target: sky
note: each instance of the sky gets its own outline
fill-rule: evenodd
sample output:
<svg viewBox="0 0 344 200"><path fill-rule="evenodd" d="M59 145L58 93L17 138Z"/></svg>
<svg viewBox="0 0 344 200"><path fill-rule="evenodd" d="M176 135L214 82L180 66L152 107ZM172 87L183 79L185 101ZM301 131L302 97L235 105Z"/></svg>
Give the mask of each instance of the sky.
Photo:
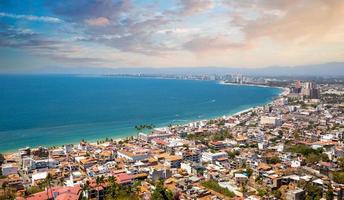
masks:
<svg viewBox="0 0 344 200"><path fill-rule="evenodd" d="M55 67L146 67L203 67L207 66L257 68L269 66L291 66L344 61L344 0L338 0L153 0L60 0L56 1L36 0L0 0L0 72L13 71L27 71Z"/></svg>

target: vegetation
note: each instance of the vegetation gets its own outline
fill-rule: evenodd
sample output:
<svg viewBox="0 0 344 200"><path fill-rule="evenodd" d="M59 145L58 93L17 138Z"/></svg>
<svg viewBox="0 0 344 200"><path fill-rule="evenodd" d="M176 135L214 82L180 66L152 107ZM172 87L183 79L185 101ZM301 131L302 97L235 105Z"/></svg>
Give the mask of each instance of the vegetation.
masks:
<svg viewBox="0 0 344 200"><path fill-rule="evenodd" d="M260 188L257 190L258 196L263 197L267 195L268 193L268 191L264 188Z"/></svg>
<svg viewBox="0 0 344 200"><path fill-rule="evenodd" d="M333 175L333 181L335 181L335 182L340 184L344 184L344 172L334 172Z"/></svg>
<svg viewBox="0 0 344 200"><path fill-rule="evenodd" d="M306 164L314 164L320 161L328 162L329 160L327 154L323 153L323 149L322 148L316 149L314 149L306 145L295 145L291 147L289 147L289 151L291 152L300 154L304 156Z"/></svg>
<svg viewBox="0 0 344 200"><path fill-rule="evenodd" d="M5 176L3 176L2 171L1 169L0 172L0 179L5 178Z"/></svg>
<svg viewBox="0 0 344 200"><path fill-rule="evenodd" d="M156 187L153 192L151 198L151 200L171 200L173 199L173 195L171 191L165 188L163 184L163 180L162 182L161 180L157 182L155 187Z"/></svg>
<svg viewBox="0 0 344 200"><path fill-rule="evenodd" d="M206 140L207 134L203 133L200 133L196 134L188 134L187 137L188 140L199 141L201 141L203 144Z"/></svg>
<svg viewBox="0 0 344 200"><path fill-rule="evenodd" d="M8 183L6 181L2 183L1 187L2 191L0 189L0 200L11 200L15 198L14 192L8 187Z"/></svg>
<svg viewBox="0 0 344 200"><path fill-rule="evenodd" d="M310 183L308 183L304 189L305 189L306 193L306 200L320 200L322 197L322 188L319 187L315 185L313 185Z"/></svg>
<svg viewBox="0 0 344 200"><path fill-rule="evenodd" d="M277 190L272 190L272 194L275 198L280 199L281 199L282 194L280 190L276 189Z"/></svg>
<svg viewBox="0 0 344 200"><path fill-rule="evenodd" d="M295 145L291 147L290 148L289 150L294 153L298 153L304 155L302 156L307 156L311 154L319 155L324 151L321 149L314 149L306 145Z"/></svg>
<svg viewBox="0 0 344 200"><path fill-rule="evenodd" d="M236 155L240 155L240 152L238 151L229 151L231 152L227 152L228 156L230 159L234 159Z"/></svg>
<svg viewBox="0 0 344 200"><path fill-rule="evenodd" d="M344 157L340 157L339 159L338 157L337 163L339 167L343 170L344 170Z"/></svg>
<svg viewBox="0 0 344 200"><path fill-rule="evenodd" d="M334 194L333 189L331 184L329 184L327 189L328 189L325 195L326 199L327 200L333 200L334 198Z"/></svg>
<svg viewBox="0 0 344 200"><path fill-rule="evenodd" d="M89 190L90 190L89 181L85 181L87 182L81 186L81 189L83 193L82 198L83 199L87 199L87 195L86 197L85 194L88 194Z"/></svg>
<svg viewBox="0 0 344 200"><path fill-rule="evenodd" d="M249 179L251 177L253 173L253 169L249 167L246 167L246 172Z"/></svg>
<svg viewBox="0 0 344 200"><path fill-rule="evenodd" d="M138 131L136 132L141 132L141 131L154 129L156 127L152 124L144 124L140 125L136 125L134 128Z"/></svg>
<svg viewBox="0 0 344 200"><path fill-rule="evenodd" d="M272 156L274 157L267 158L266 161L268 164L276 164L281 162L280 158L277 156Z"/></svg>
<svg viewBox="0 0 344 200"><path fill-rule="evenodd" d="M0 165L2 165L5 160L4 156L2 156L4 155L0 153Z"/></svg>
<svg viewBox="0 0 344 200"><path fill-rule="evenodd" d="M212 135L211 139L215 141L219 141L224 140L227 138L232 139L233 137L233 135L227 130L220 130L220 131Z"/></svg>
<svg viewBox="0 0 344 200"><path fill-rule="evenodd" d="M101 185L101 184L105 182L104 180L104 176L97 176L96 178L96 182L97 188ZM97 189L97 195L97 199L99 199L99 190Z"/></svg>
<svg viewBox="0 0 344 200"><path fill-rule="evenodd" d="M27 187L25 191L25 196L30 196L28 195L34 194L39 192L44 191L44 188L37 186L29 186L31 187Z"/></svg>
<svg viewBox="0 0 344 200"><path fill-rule="evenodd" d="M235 194L234 193L230 191L226 188L221 187L217 182L213 180L208 180L210 181L205 181L201 183L201 185L207 188L224 195L228 197L232 197L231 198L235 196Z"/></svg>
<svg viewBox="0 0 344 200"><path fill-rule="evenodd" d="M107 200L137 200L139 199L137 193L136 194L137 189L137 185L135 184L129 187L125 187L121 185L116 182L114 177L109 177L109 184L110 184L107 190L106 197Z"/></svg>

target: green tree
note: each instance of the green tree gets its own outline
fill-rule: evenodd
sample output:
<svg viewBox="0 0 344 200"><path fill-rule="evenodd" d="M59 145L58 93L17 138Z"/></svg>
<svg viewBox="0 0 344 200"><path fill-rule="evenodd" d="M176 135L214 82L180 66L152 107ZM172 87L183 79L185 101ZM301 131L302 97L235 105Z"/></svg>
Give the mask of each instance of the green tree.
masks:
<svg viewBox="0 0 344 200"><path fill-rule="evenodd" d="M87 180L82 186L81 188L83 192L82 198L84 199L88 199L88 195L90 188L89 183Z"/></svg>
<svg viewBox="0 0 344 200"><path fill-rule="evenodd" d="M108 180L109 180L109 187L107 193L108 191L108 197L111 199L116 199L118 197L120 189L120 185L116 182L116 178L112 176L110 176Z"/></svg>
<svg viewBox="0 0 344 200"><path fill-rule="evenodd" d="M337 159L337 163L339 167L343 170L344 170L344 157L341 157Z"/></svg>
<svg viewBox="0 0 344 200"><path fill-rule="evenodd" d="M5 160L4 156L2 156L4 155L0 153L0 165L2 165Z"/></svg>
<svg viewBox="0 0 344 200"><path fill-rule="evenodd" d="M60 177L58 180L58 185L63 186L65 185L65 181L64 177Z"/></svg>
<svg viewBox="0 0 344 200"><path fill-rule="evenodd" d="M280 190L276 189L277 190L273 190L272 193L273 196L278 199L281 199L282 194Z"/></svg>
<svg viewBox="0 0 344 200"><path fill-rule="evenodd" d="M2 183L1 188L3 189L3 193L4 194L0 195L0 200L11 200L15 198L15 196L13 192L8 186L8 181L7 183L6 181Z"/></svg>
<svg viewBox="0 0 344 200"><path fill-rule="evenodd" d="M322 189L320 187L313 185L309 183L310 184L307 184L305 188L306 194L306 200L317 200L321 199L322 195Z"/></svg>
<svg viewBox="0 0 344 200"><path fill-rule="evenodd" d="M249 179L252 175L253 173L253 172L252 168L248 167L246 167L246 171Z"/></svg>
<svg viewBox="0 0 344 200"><path fill-rule="evenodd" d="M221 187L217 182L213 180L208 180L210 181L205 181L201 183L201 185L209 189L224 195L228 197L234 197L235 195L235 194L226 188Z"/></svg>
<svg viewBox="0 0 344 200"><path fill-rule="evenodd" d="M99 188L100 184L104 183L104 176L97 176L96 180L97 190L97 199L99 200Z"/></svg>
<svg viewBox="0 0 344 200"><path fill-rule="evenodd" d="M156 184L156 185L151 197L151 200L171 200L173 199L173 195L172 192L165 188L163 184L163 181L159 180Z"/></svg>
<svg viewBox="0 0 344 200"><path fill-rule="evenodd" d="M334 172L333 175L333 181L340 184L344 184L344 172Z"/></svg>
<svg viewBox="0 0 344 200"><path fill-rule="evenodd" d="M47 195L49 198L49 192L50 190L50 194L51 198L53 196L51 188L51 185L53 181L53 176L49 173L48 173L44 181L45 188L46 186L47 188Z"/></svg>
<svg viewBox="0 0 344 200"><path fill-rule="evenodd" d="M268 191L264 188L259 188L258 190L257 188L258 196L263 197L267 195L268 193Z"/></svg>
<svg viewBox="0 0 344 200"><path fill-rule="evenodd" d="M305 161L307 164L314 164L320 161L321 159L322 158L318 155L311 153L312 154L307 155Z"/></svg>
<svg viewBox="0 0 344 200"><path fill-rule="evenodd" d="M269 164L276 164L281 162L280 158L278 156L274 156L270 158L265 159L267 160L265 161Z"/></svg>
<svg viewBox="0 0 344 200"><path fill-rule="evenodd" d="M328 186L327 191L325 197L326 195L326 200L333 200L334 198L334 194L332 185L331 182Z"/></svg>

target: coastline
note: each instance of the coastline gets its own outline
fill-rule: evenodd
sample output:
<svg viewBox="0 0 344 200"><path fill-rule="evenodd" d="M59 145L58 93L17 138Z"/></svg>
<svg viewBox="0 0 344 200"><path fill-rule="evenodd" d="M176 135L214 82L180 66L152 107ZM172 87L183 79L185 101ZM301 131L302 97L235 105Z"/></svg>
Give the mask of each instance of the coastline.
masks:
<svg viewBox="0 0 344 200"><path fill-rule="evenodd" d="M246 84L232 83L221 81L220 80L219 84L224 85L229 85L244 86L256 87L271 88L277 88L283 90L283 92L282 92L277 96L282 96L286 95L290 92L289 88L274 86L263 85L257 84Z"/></svg>
<svg viewBox="0 0 344 200"><path fill-rule="evenodd" d="M230 85L247 86L260 87L264 87L277 88L282 89L272 100L261 104L252 106L247 108L248 107L241 109L237 109L240 111L233 111L226 114L214 116L210 116L206 117L203 119L196 119L182 120L184 121L179 123L175 123L172 125L181 126L186 126L189 124L202 121L207 121L226 117L224 118L234 117L240 115L240 114L248 112L258 107L259 107L270 104L278 97L282 96L286 91L287 93L288 88L274 87L261 85L247 84L241 84L227 83L217 82L217 84ZM129 137L135 137L137 133L133 131L131 132L119 134L118 136L101 137L94 139L90 139L84 138L86 141L94 145L97 141L101 141L106 139L107 138L111 139L115 141L119 141L127 139ZM57 144L40 145L48 148L55 147L59 148L63 145L70 144L76 145L79 143L75 141L71 141L70 143L66 142L56 143ZM0 153L7 155L15 154L16 153L16 149L12 149L14 150L6 150ZM165 128L168 126L164 125L158 125L157 128ZM40 146L31 146L27 145L32 148L36 148ZM82 140L83 138L78 138L78 141ZM169 123L165 123L163 124L167 124ZM25 148L24 146L21 148Z"/></svg>

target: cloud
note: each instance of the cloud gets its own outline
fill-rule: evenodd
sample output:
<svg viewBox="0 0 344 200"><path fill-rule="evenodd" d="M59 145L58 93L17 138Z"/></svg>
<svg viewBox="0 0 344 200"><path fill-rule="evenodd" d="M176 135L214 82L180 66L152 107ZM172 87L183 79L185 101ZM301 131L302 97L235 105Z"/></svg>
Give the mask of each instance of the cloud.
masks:
<svg viewBox="0 0 344 200"><path fill-rule="evenodd" d="M223 35L219 35L214 37L208 36L204 36L196 37L189 41L184 44L183 47L185 49L194 52L202 52L217 51L221 51L240 48L241 49L249 47L247 44L239 43L231 41L229 38Z"/></svg>
<svg viewBox="0 0 344 200"><path fill-rule="evenodd" d="M104 17L100 17L96 18L93 18L85 20L85 23L92 26L106 26L110 24L110 20L108 18Z"/></svg>
<svg viewBox="0 0 344 200"><path fill-rule="evenodd" d="M116 19L122 14L124 14L130 10L132 6L131 0L77 0L79 1L57 1L47 2L47 5L53 13L64 18L66 20L75 22L78 21L82 21L90 19L94 19L102 17L106 17L108 19Z"/></svg>
<svg viewBox="0 0 344 200"><path fill-rule="evenodd" d="M63 19L76 25L80 32L82 42L91 42L104 45L125 52L129 52L140 53L148 55L158 54L168 49L164 46L163 42L158 41L154 36L157 31L167 26L173 19L158 13L156 13L151 9L145 9L136 6L129 0L106 0L102 1L96 0L81 0L79 1L68 1L67 5L61 3L57 1L52 4L47 5L52 11L56 15Z"/></svg>
<svg viewBox="0 0 344 200"><path fill-rule="evenodd" d="M237 26L240 26L243 32L249 40L255 40L256 38L265 37L281 41L300 41L308 43L312 43L320 40L332 31L343 26L342 20L344 17L344 1L338 0L304 0L298 1L294 0L276 1L268 1L258 0L254 1L249 4L247 0L241 1L227 1L226 3L233 7L235 14L234 13L232 23ZM255 13L256 17L252 19L247 18L247 13Z"/></svg>
<svg viewBox="0 0 344 200"><path fill-rule="evenodd" d="M277 1L255 0L177 0L167 3L163 0L153 1L157 4L131 0L80 0L76 1L42 1L42 11L35 9L31 15L17 15L0 11L0 18L10 18L51 22L56 24L42 26L32 26L32 23L18 23L12 20L0 20L0 46L21 49L30 53L63 62L64 57L69 64L85 63L89 62L96 65L109 64L107 57L112 53L117 54L111 60L121 59L122 66L137 65L171 66L241 65L251 66L281 64L302 64L308 62L322 62L343 60L344 32L344 2L340 0L283 0ZM1 23L9 23L4 28ZM51 13L52 17L48 17L46 13ZM105 49L105 53L98 53ZM7 7L16 6L12 4ZM17 10L13 8L11 12Z"/></svg>
<svg viewBox="0 0 344 200"><path fill-rule="evenodd" d="M185 15L191 15L209 10L214 7L214 3L213 0L180 0L179 2L181 9L181 13Z"/></svg>
<svg viewBox="0 0 344 200"><path fill-rule="evenodd" d="M61 19L53 17L45 16L26 15L20 15L8 13L0 12L0 17L4 17L16 19L20 19L32 21L46 22L51 23L61 23L62 21Z"/></svg>

